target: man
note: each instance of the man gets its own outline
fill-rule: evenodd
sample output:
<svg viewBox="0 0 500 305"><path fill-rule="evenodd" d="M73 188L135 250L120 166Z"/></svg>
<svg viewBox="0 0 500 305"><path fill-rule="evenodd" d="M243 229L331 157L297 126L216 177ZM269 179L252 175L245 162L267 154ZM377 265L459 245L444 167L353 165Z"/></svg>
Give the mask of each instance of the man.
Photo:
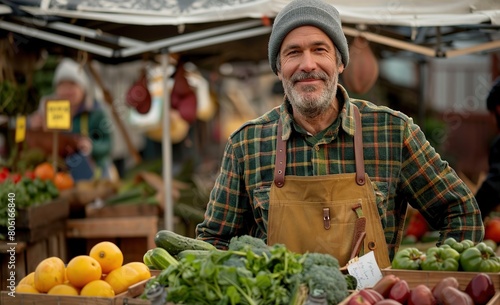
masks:
<svg viewBox="0 0 500 305"><path fill-rule="evenodd" d="M482 240L484 231L480 213L472 193L449 166L433 149L418 126L408 117L402 113L361 100L352 99L338 82L339 74L343 72L349 61L347 40L342 31L338 10L320 0L293 0L275 18L269 44L269 59L271 67L282 82L286 98L282 105L243 125L229 137L222 160L221 170L211 194L203 222L197 226L197 237L224 249L233 236L248 234L262 238L269 244L282 243L293 251L330 253L336 257L342 266L351 258L373 250L379 267L383 268L388 266L400 243L408 203L422 213L431 226L441 231L441 240L448 237L478 241Z"/></svg>
<svg viewBox="0 0 500 305"><path fill-rule="evenodd" d="M500 134L497 134L490 148L489 157L489 168L487 176L476 193L476 198L483 217L483 219L489 215L491 211L497 208L500 204ZM495 82L489 93L486 101L488 110L494 117L497 124L497 131L500 132L500 77Z"/></svg>

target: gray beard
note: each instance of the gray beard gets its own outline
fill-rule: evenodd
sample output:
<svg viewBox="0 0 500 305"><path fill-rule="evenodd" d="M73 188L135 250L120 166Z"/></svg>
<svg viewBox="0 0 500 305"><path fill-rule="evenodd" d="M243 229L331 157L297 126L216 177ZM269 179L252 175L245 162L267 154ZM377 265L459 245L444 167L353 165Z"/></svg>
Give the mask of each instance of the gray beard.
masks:
<svg viewBox="0 0 500 305"><path fill-rule="evenodd" d="M284 91L294 110L299 112L303 116L310 119L313 119L324 113L331 107L337 92L338 74L337 74L332 78L328 78L327 74L323 72L315 72L311 73L299 73L295 74L288 80L283 81ZM325 81L326 86L325 90L323 90L318 98L312 98L307 95L303 95L296 90L295 91L294 83L299 80L308 78L320 79ZM304 89L307 93L316 91L318 89L313 85L304 86Z"/></svg>

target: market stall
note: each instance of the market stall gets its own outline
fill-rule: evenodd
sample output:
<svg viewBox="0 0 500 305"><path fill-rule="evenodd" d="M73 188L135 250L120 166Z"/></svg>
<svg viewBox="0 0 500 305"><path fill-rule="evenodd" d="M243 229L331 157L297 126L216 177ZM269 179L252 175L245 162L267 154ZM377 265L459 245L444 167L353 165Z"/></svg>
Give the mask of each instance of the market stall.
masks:
<svg viewBox="0 0 500 305"><path fill-rule="evenodd" d="M184 299L200 292L210 301L238 304L259 304L260 299L276 304L303 304L310 292L318 288L318 298L331 304L362 303L355 290L374 286L382 294L381 283L386 283L396 268L379 270L373 261L355 260L348 266L340 266L330 259L330 274L336 274L335 282L317 281L325 268L306 270L304 262L309 256L295 255L283 247L244 246L226 251L215 250L202 242L182 236L161 237L175 230L174 205L177 186L172 174L171 133L162 132L163 164L161 186L147 195L161 207L167 232L158 231L158 210L142 206L103 209L86 204L95 200L112 198L111 194L86 199L84 213L88 218L65 221L68 239L83 238L141 238L146 244L147 252L133 253L123 244L121 256L148 269L143 278L136 276L129 281L121 264L112 269L96 271L97 265L90 259L95 245L86 245L87 254L80 264L88 267L72 269L74 258L62 253L37 251L37 263L23 268L12 281L7 273L10 291L2 291L1 300L7 304L22 304L30 302L70 302L74 304L152 304L151 290L166 298L158 304L164 304L167 298L173 302L193 304L201 301ZM79 50L103 62L124 61L153 52L161 61L163 88L169 88L171 54L181 54L198 64L216 66L227 60L260 60L266 58L266 40L272 17L285 4L279 1L248 1L240 6L221 3L182 7L150 7L129 7L127 2L112 6L96 6L96 2L82 2L75 7L56 2L35 1L30 5L24 1L12 6L0 6L5 18L0 21L0 27L15 39L28 38L27 45L36 45L42 41ZM365 36L369 41L431 57L447 57L499 49L499 43L487 32L499 26L497 3L477 1L472 11L468 3L434 3L431 15L411 3L395 8L365 6L359 7L336 2L345 22L345 33L350 36ZM444 247L434 251L451 253L454 273L442 273L439 266L428 269L420 264L434 253L413 248L414 256L408 255L408 263L417 273L405 272L397 273L402 287L411 295L415 285L422 284L428 289L417 293L420 298L427 292L429 304L433 304L428 292L445 274L457 279L461 291L480 272L486 272L495 288L493 295L475 305L497 304L500 267L483 268L468 261L465 265L459 252ZM456 29L465 26L479 32L475 46L459 49L450 44L428 37L427 31L444 28L447 35L453 35ZM469 245L476 257L491 265L498 260L492 246ZM61 213L37 212L37 216L56 224L67 217L66 207L42 206ZM172 97L167 90L163 90L163 110L162 131L169 130ZM78 289L79 296L51 296L49 291L57 285L64 285L66 280ZM237 55L231 54L230 42L243 41L243 46L256 41L256 52L241 52ZM35 269L50 265L57 281L50 283L49 276ZM17 246L15 256L6 256L5 265L8 270L11 257L17 257L25 248ZM72 275L77 269L80 274L89 272L88 282ZM210 279L212 285L219 288L209 293L202 289ZM95 185L77 195L94 195ZM173 250L166 242L170 238L176 240L178 248ZM352 278L345 275L348 268L359 285L352 287ZM228 272L231 277L217 277L215 272ZM92 281L99 281L99 286L85 289ZM269 266L267 252L276 260ZM193 273L189 279L184 270L206 273ZM48 239L61 233L60 227ZM34 286L38 294L29 294ZM377 26L381 34L372 33ZM404 36L400 40L390 36ZM28 277L34 271L34 280ZM306 276L316 280L305 281ZM372 14L380 9L382 13Z"/></svg>

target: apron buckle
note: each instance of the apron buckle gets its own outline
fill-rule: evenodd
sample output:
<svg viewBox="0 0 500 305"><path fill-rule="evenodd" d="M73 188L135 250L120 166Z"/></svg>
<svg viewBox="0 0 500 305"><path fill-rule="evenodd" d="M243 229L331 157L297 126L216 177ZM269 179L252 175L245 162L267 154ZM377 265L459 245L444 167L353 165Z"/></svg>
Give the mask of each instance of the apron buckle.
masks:
<svg viewBox="0 0 500 305"><path fill-rule="evenodd" d="M328 208L323 208L323 217L324 227L326 230L330 229L331 225L330 220L330 209Z"/></svg>

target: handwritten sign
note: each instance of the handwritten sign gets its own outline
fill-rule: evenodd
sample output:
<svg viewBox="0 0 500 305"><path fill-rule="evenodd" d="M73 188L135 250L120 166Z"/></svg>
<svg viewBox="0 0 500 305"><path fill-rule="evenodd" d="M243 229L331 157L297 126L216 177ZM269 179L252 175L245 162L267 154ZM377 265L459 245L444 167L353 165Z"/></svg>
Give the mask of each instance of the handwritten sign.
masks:
<svg viewBox="0 0 500 305"><path fill-rule="evenodd" d="M350 275L354 276L357 280L358 284L357 289L361 289L369 287L373 287L383 276L377 263L375 259L374 253L375 252L371 251L357 259L354 260L348 264L347 269Z"/></svg>
<svg viewBox="0 0 500 305"><path fill-rule="evenodd" d="M17 143L21 142L25 140L26 132L26 116L22 115L18 115L16 119L15 134L15 142Z"/></svg>
<svg viewBox="0 0 500 305"><path fill-rule="evenodd" d="M46 113L45 122L45 126L47 130L71 130L71 111L70 104L69 100L50 100L46 102L45 109L45 115Z"/></svg>

